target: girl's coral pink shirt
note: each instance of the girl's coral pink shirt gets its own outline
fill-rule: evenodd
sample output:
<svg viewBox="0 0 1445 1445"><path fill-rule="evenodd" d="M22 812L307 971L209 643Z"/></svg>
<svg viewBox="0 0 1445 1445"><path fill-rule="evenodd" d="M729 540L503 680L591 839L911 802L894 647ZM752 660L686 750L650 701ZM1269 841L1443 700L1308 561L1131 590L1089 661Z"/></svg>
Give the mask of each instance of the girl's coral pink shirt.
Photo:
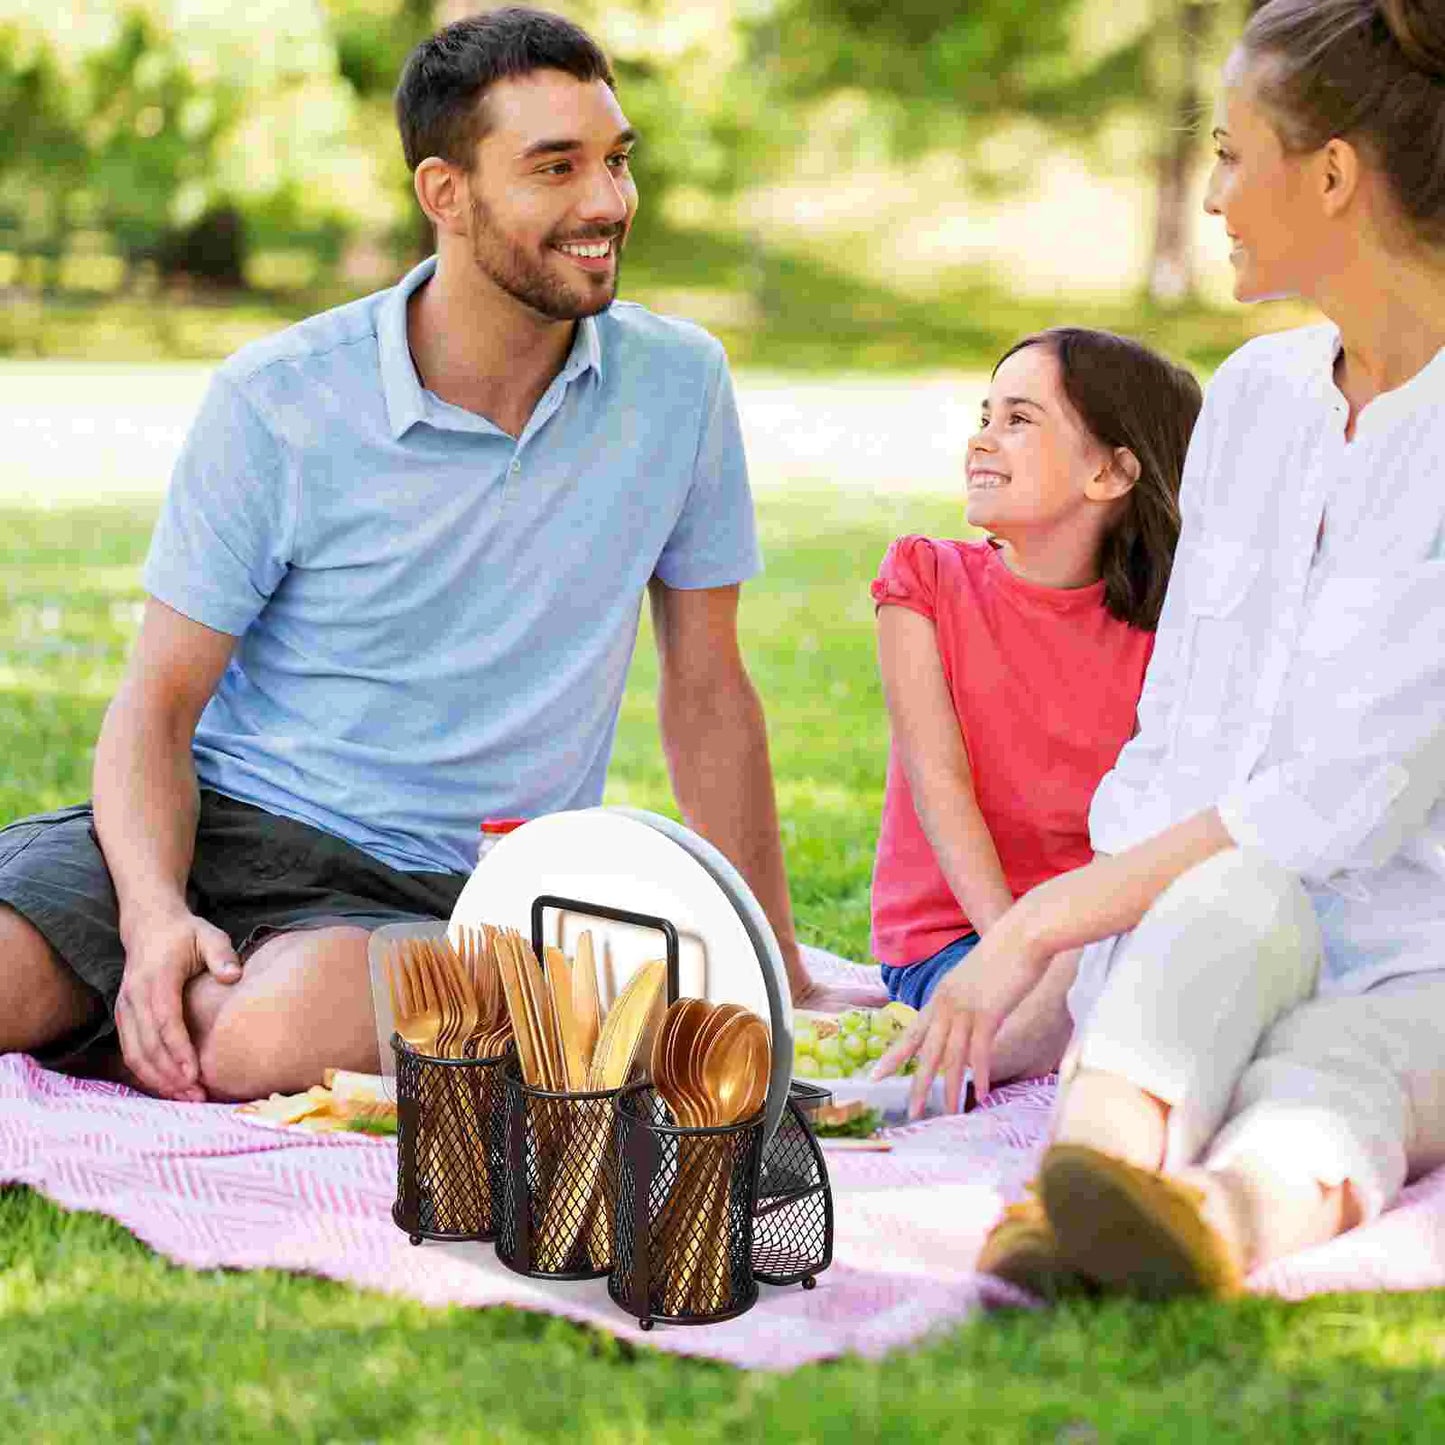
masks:
<svg viewBox="0 0 1445 1445"><path fill-rule="evenodd" d="M1087 810L1096 787L1133 731L1136 708L1154 636L1120 621L1105 610L1103 581L1076 590L1044 587L1013 575L992 543L905 536L890 546L871 589L876 604L901 605L934 621L942 665L968 756L976 798L1015 898L1047 879L1091 861ZM972 927L947 882L918 821L900 759L890 751L872 894L872 949L878 961L899 966L922 961Z"/></svg>

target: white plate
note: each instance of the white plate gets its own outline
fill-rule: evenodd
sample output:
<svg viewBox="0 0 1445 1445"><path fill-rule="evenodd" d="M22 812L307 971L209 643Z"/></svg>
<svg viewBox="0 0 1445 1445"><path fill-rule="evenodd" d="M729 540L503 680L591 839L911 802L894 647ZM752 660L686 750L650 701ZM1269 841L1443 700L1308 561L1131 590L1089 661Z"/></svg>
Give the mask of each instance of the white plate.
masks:
<svg viewBox="0 0 1445 1445"><path fill-rule="evenodd" d="M818 1078L805 1081L829 1090L836 1105L859 1101L881 1112L885 1126L907 1123L907 1102L913 1079L908 1076L895 1076L875 1082L864 1075L844 1078ZM942 1077L935 1077L925 1102L924 1117L934 1117L944 1112L944 1089Z"/></svg>
<svg viewBox="0 0 1445 1445"><path fill-rule="evenodd" d="M741 1004L775 1026L774 1002L754 941L737 906L715 877L689 850L657 828L612 809L598 808L550 814L533 820L503 837L488 851L461 892L447 927L455 941L461 928L489 924L514 927L530 938L532 900L550 894L668 919L679 932L679 994ZM664 944L657 931L577 913L549 911L544 917L544 940L574 956L579 933L590 929L596 947L603 1002L608 1005L639 966L664 954ZM769 1137L786 1105L786 1083L781 1090L769 1090L765 1127ZM774 1041L774 1059L792 1060L790 1015L782 1015L783 1036Z"/></svg>
<svg viewBox="0 0 1445 1445"><path fill-rule="evenodd" d="M790 1083L793 1042L793 1014L790 989L781 952L767 917L744 879L725 856L707 840L673 819L641 809L617 808L611 811L639 820L670 837L704 865L726 893L747 928L757 956L758 967L768 994L774 1053L769 1089L769 1120L781 1117ZM770 1139L773 1125L770 1121L766 1133Z"/></svg>

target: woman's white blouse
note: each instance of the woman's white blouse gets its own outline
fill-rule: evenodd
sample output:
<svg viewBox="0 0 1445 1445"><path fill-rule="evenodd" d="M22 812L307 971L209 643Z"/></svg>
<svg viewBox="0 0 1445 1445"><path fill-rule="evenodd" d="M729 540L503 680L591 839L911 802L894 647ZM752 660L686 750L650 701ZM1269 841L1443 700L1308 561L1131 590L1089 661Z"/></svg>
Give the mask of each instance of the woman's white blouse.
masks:
<svg viewBox="0 0 1445 1445"><path fill-rule="evenodd" d="M1184 528L1139 707L1139 729L1095 794L1089 820L1096 851L1117 853L1212 805L1237 843L1259 850L1300 876L1314 899L1326 945L1321 991L1360 991L1399 973L1445 969L1445 349L1409 382L1366 405L1346 441L1347 405L1333 379L1339 332L1328 323L1253 340L1222 366L1212 382L1190 447L1181 494ZM1080 1018L1102 981L1117 939L1086 949L1072 1005Z"/></svg>

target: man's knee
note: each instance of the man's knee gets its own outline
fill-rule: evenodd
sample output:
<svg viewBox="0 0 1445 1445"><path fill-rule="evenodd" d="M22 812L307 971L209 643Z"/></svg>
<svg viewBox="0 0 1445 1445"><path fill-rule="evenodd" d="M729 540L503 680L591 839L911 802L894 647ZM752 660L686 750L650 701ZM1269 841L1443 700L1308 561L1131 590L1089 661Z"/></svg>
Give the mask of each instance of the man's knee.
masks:
<svg viewBox="0 0 1445 1445"><path fill-rule="evenodd" d="M55 957L43 935L18 912L0 903L0 1053L41 1049L62 1039L98 1017L105 1006L99 996Z"/></svg>
<svg viewBox="0 0 1445 1445"><path fill-rule="evenodd" d="M221 1101L240 1101L261 1097L276 1091L290 1091L287 1071L289 1039L283 1026L278 1027L246 1007L221 1007L195 1040L201 1085L210 1099Z"/></svg>
<svg viewBox="0 0 1445 1445"><path fill-rule="evenodd" d="M211 1098L239 1100L261 1097L272 1092L298 1092L319 1082L326 1066L371 1072L377 1067L375 1028L366 969L366 930L347 926L275 936L260 947L246 963L241 981L225 986L203 977L192 981L189 990L210 989L206 1008L189 998L187 1011L196 1045L202 1085Z"/></svg>

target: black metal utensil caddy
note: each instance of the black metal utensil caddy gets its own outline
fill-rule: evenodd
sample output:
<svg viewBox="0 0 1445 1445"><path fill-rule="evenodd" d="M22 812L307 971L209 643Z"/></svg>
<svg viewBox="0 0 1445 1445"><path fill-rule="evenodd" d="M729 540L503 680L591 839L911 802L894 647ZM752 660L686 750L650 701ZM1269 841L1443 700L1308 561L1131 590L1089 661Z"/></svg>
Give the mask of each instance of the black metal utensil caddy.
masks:
<svg viewBox="0 0 1445 1445"><path fill-rule="evenodd" d="M681 1324L713 1323L740 1315L757 1302L759 1281L779 1285L800 1282L809 1289L831 1261L833 1232L832 1202L824 1159L804 1113L828 1095L795 1083L782 1121L766 1149L762 1146L763 1114L730 1126L706 1129L679 1128L655 1088L644 1083L624 1090L618 1101L616 1132L616 1255L608 1286L610 1297L649 1330L657 1320Z"/></svg>
<svg viewBox="0 0 1445 1445"><path fill-rule="evenodd" d="M495 1184L498 1173L488 1157L503 1103L502 1070L510 1054L481 1059L433 1058L416 1052L395 1034L392 1039L397 1099L398 1187L392 1217L415 1246L424 1239L489 1241L495 1237Z"/></svg>
<svg viewBox="0 0 1445 1445"><path fill-rule="evenodd" d="M395 1037L398 1102L398 1196L392 1218L411 1238L493 1240L501 1263L528 1276L566 1281L608 1276L608 1295L649 1330L656 1320L696 1325L733 1318L756 1303L759 1282L812 1288L833 1257L833 1203L824 1157L807 1119L812 1109L829 1098L827 1091L795 1080L775 1134L763 1148L763 1115L715 1129L681 1129L649 1082L601 1092L560 1093L524 1084L514 1051L487 1061L422 1058ZM549 908L657 929L666 941L668 1001L678 997L678 935L667 919L545 894L531 906L533 953L543 958L543 916Z"/></svg>
<svg viewBox="0 0 1445 1445"><path fill-rule="evenodd" d="M499 1260L514 1271L534 1277L564 1280L592 1279L607 1274L611 1266L614 1171L609 1160L615 1103L619 1090L578 1093L553 1092L525 1085L514 1059L504 1072L505 1104L497 1116L497 1139L492 1156L501 1166L498 1182L496 1251Z"/></svg>
<svg viewBox="0 0 1445 1445"><path fill-rule="evenodd" d="M496 1253L501 1262L516 1271L539 1279L574 1280L602 1277L611 1271L616 1170L612 1155L616 1099L621 1090L578 1092L550 1091L525 1084L515 1061L504 1071L504 1106L497 1117L491 1157L498 1168ZM553 895L540 895L531 906L532 949L538 959L545 957L543 918L549 909L624 922L662 933L665 947L667 998L677 997L680 942L674 925L664 918Z"/></svg>

